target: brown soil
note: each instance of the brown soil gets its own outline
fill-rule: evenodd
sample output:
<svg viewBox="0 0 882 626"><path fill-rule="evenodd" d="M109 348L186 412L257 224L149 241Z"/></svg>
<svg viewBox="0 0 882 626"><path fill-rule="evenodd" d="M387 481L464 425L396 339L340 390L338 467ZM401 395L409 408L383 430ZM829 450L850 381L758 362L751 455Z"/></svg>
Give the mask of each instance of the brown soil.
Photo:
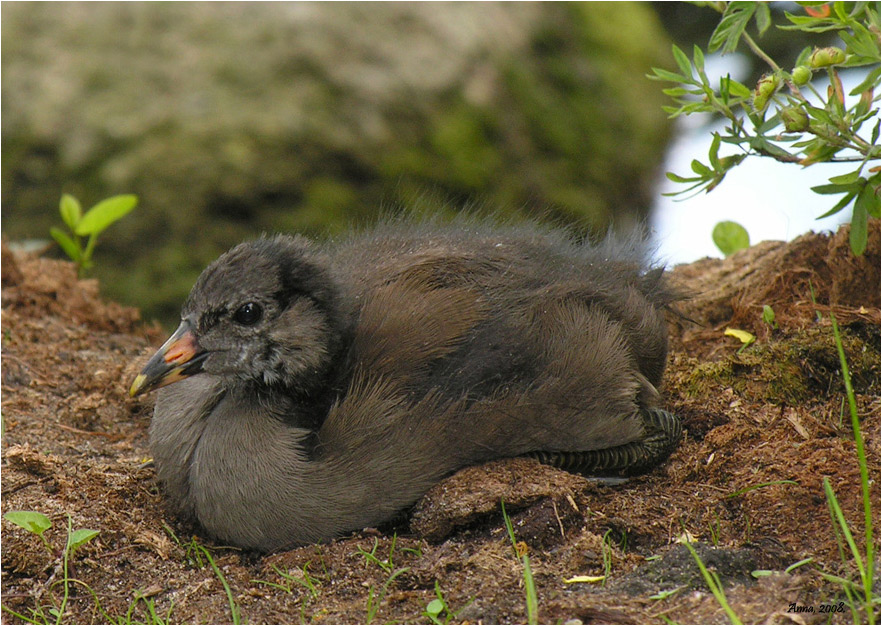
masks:
<svg viewBox="0 0 882 626"><path fill-rule="evenodd" d="M841 587L825 581L819 571L852 578L852 564L840 556L824 493L822 478L828 477L854 533L864 536L858 463L829 316L833 311L841 326L868 454L876 538L878 534L880 445L879 394L880 359L879 224L873 222L868 253L859 259L849 253L845 229L834 236L807 235L789 244L763 243L723 261L709 259L673 269L674 279L694 296L682 306L683 318L672 319L673 348L664 393L666 407L682 416L687 432L682 445L665 466L621 485L603 485L522 459L466 469L437 486L410 512L385 528L365 530L329 543L263 557L215 545L167 514L146 461L151 398L130 400L125 389L163 333L139 323L137 312L100 300L95 282L77 280L71 265L38 258L13 257L4 248L2 306L3 511L32 510L47 514L54 524L45 536L57 552L64 546L68 526L100 530L97 538L78 549L70 563L69 599L62 620L69 623L154 621L149 612L175 623L225 623L234 620L226 584L241 621L255 623L431 622L424 613L438 588L455 616L439 615L455 623L513 623L526 621L524 577L504 525L499 504L504 497L520 546L528 555L538 594L538 617L545 623L719 623L728 620L679 537L689 535L705 564L720 575L731 607L745 622L816 623L852 621L851 611L821 614L821 605L845 600ZM57 620L50 612L64 597L63 558L48 551L39 538L4 520L2 524L3 621L21 622L11 611L39 622ZM727 326L752 332L758 340L738 354L739 342L723 332ZM763 304L773 307L777 329L761 321ZM575 576L596 576L608 572L605 582L565 582ZM814 608L814 613L788 613L791 604ZM786 574L782 570L806 557L814 560ZM757 581L754 569L776 572ZM216 569L197 546L206 546Z"/></svg>

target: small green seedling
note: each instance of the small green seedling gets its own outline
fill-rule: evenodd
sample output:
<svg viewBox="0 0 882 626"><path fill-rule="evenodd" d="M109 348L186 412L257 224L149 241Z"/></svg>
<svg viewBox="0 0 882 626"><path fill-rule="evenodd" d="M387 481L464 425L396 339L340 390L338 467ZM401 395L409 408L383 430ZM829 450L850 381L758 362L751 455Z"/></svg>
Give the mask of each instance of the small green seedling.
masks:
<svg viewBox="0 0 882 626"><path fill-rule="evenodd" d="M428 603L424 612L424 616L429 617L435 625L444 623L438 618L446 609L443 600L436 598Z"/></svg>
<svg viewBox="0 0 882 626"><path fill-rule="evenodd" d="M771 306L767 305L763 305L763 310L762 317L763 321L773 329L777 329L778 325L775 319L775 315L774 311Z"/></svg>
<svg viewBox="0 0 882 626"><path fill-rule="evenodd" d="M448 623L451 613L443 597L439 583L435 580L435 590L436 598L430 601L427 605L423 615L429 618L435 624L444 624ZM448 619L441 621L441 615L447 614Z"/></svg>
<svg viewBox="0 0 882 626"><path fill-rule="evenodd" d="M503 518L516 558L521 561L523 569L523 576L526 601L527 624L538 624L538 598L527 549L526 545L522 542L517 542L511 521L505 509L504 500L501 500L501 506Z"/></svg>
<svg viewBox="0 0 882 626"><path fill-rule="evenodd" d="M782 573L789 574L798 568L808 564L814 561L814 557L809 557L796 562L787 567ZM771 576L775 574L781 573L780 571L759 569L751 571L751 576L758 579L759 578Z"/></svg>
<svg viewBox="0 0 882 626"><path fill-rule="evenodd" d="M393 555L397 538L397 534L394 533L388 559L382 560L377 556L377 552L379 545L379 540L375 538L372 550L368 552L358 546L356 548L359 554L365 558L365 565L372 562L388 573L394 569L393 560Z"/></svg>
<svg viewBox="0 0 882 626"><path fill-rule="evenodd" d="M69 574L69 564L73 556L76 549L95 538L100 531L89 529L79 529L75 531L72 528L72 520L69 513L67 517L68 525L67 539L63 555L63 596L61 606L57 609L50 609L49 613L56 617L56 624L61 624L70 595L70 584L72 580Z"/></svg>
<svg viewBox="0 0 882 626"><path fill-rule="evenodd" d="M612 529L608 529L604 534L602 540L601 548L604 574L602 584L605 586L606 579L609 579L611 573L613 552L612 547L612 540L610 536Z"/></svg>
<svg viewBox="0 0 882 626"><path fill-rule="evenodd" d="M453 620L457 619L458 614L471 603L473 599L457 611L451 610L444 597L439 584L436 579L434 586L436 597L428 603L422 616L428 617L433 624L448 624Z"/></svg>
<svg viewBox="0 0 882 626"><path fill-rule="evenodd" d="M743 488L726 495L725 498L734 498L754 490L776 485L800 485L797 481L787 479L785 480L778 480L760 483Z"/></svg>
<svg viewBox="0 0 882 626"><path fill-rule="evenodd" d="M68 233L57 227L50 228L50 234L72 261L76 263L81 274L93 266L92 258L98 235L134 209L138 201L137 196L128 194L110 197L96 204L84 214L78 199L69 194L62 194L59 209L62 219L69 229ZM88 237L84 247L82 241L83 237Z"/></svg>
<svg viewBox="0 0 882 626"><path fill-rule="evenodd" d="M371 624L375 618L379 610L381 604L388 592L389 588L396 578L410 570L407 566L396 570L391 574L383 585L379 592L375 592L374 587L370 585L368 597L366 624Z"/></svg>
<svg viewBox="0 0 882 626"><path fill-rule="evenodd" d="M82 581L71 576L71 562L77 549L97 537L101 531L90 529L81 529L73 530L71 516L67 515L67 534L64 549L60 551L54 550L43 535L53 524L45 514L31 511L12 511L2 516L7 520L41 537L45 546L55 556L61 558L61 576L48 585L49 592L59 585L63 590L63 597L60 604L50 592L51 606L37 601L36 606L29 609L30 616L19 613L0 603L0 609L24 622L35 624L50 624L53 620L57 624L63 623L66 609L71 595L71 586L75 584L84 588L91 596L95 604L95 610L103 616L108 623L121 623L130 624L135 607L139 600L144 601L150 614L150 623L160 624L169 623L170 608L164 622L156 615L153 601L136 593L136 597L124 618L118 619L110 615L102 608L99 598L92 588Z"/></svg>
<svg viewBox="0 0 882 626"><path fill-rule="evenodd" d="M287 583L279 584L271 582L266 580L254 579L251 582L265 585L279 589L289 593L293 593L293 583L296 583L307 589L314 600L319 596L316 581L308 572L309 561L301 569L304 577L299 577L285 571L275 564L271 567Z"/></svg>
<svg viewBox="0 0 882 626"><path fill-rule="evenodd" d="M51 520L44 514L32 511L10 511L3 515L4 519L40 537L44 545L50 553L55 554L55 552L43 534L52 526Z"/></svg>
<svg viewBox="0 0 882 626"><path fill-rule="evenodd" d="M673 589L668 590L664 590L650 596L649 595L649 599L657 601L664 600L675 595L685 588L684 586L680 586Z"/></svg>

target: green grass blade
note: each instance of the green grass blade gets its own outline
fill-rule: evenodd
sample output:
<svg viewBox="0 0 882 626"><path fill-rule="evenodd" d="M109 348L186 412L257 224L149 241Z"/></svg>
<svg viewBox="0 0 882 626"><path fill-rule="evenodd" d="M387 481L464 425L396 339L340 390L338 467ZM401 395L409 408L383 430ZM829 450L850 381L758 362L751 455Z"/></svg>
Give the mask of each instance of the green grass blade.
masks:
<svg viewBox="0 0 882 626"><path fill-rule="evenodd" d="M732 624L739 625L743 623L728 603L727 599L721 585L718 577L709 572L701 559L693 547L686 540L681 543L688 549L696 563L704 579L707 586L727 615Z"/></svg>
<svg viewBox="0 0 882 626"><path fill-rule="evenodd" d="M876 616L873 610L875 548L874 535L874 526L872 516L872 506L869 490L869 480L866 454L857 411L856 400L847 361L835 316L831 314L831 324L840 361L842 375L847 397L858 459L861 481L861 488L864 512L866 568L862 578L868 619L872 624Z"/></svg>
<svg viewBox="0 0 882 626"><path fill-rule="evenodd" d="M527 614L527 623L531 625L538 624L538 599L529 559L527 555L522 556L523 571L523 575L525 587Z"/></svg>
<svg viewBox="0 0 882 626"><path fill-rule="evenodd" d="M512 546L515 556L522 563L526 600L527 624L538 624L538 599L535 584L530 565L529 558L526 554L521 557L518 551L516 539L511 521L506 511L503 498L501 501L501 507L504 521Z"/></svg>
<svg viewBox="0 0 882 626"><path fill-rule="evenodd" d="M222 573L214 561L209 551L203 546L196 544L197 549L203 553L213 571L221 582L227 596L233 624L241 624L239 608L233 596L232 591Z"/></svg>

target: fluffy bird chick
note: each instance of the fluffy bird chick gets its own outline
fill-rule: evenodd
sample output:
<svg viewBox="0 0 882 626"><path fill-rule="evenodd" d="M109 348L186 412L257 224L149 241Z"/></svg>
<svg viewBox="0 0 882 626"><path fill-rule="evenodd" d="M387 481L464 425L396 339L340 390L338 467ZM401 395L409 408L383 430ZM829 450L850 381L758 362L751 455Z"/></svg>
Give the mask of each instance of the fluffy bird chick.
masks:
<svg viewBox="0 0 882 626"><path fill-rule="evenodd" d="M220 541L268 552L322 540L386 521L456 469L494 459L529 455L570 470L607 476L643 472L666 459L680 439L680 420L654 406L668 351L663 308L676 297L664 284L662 269L646 270L637 246L580 244L562 231L531 226L452 225L388 223L336 243L318 245L300 237L278 236L241 244L220 257L201 274L184 305L180 327L154 355L131 387L131 395L175 383L159 391L149 435L159 480L172 506Z"/></svg>

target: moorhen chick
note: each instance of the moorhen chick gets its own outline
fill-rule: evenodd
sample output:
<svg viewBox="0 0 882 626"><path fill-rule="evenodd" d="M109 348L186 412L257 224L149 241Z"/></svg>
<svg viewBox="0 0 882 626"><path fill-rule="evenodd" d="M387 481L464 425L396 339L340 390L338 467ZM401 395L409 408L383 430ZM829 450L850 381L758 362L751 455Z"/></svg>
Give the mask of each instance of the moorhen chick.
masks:
<svg viewBox="0 0 882 626"><path fill-rule="evenodd" d="M665 283L662 268L646 269L639 242L580 243L563 230L532 225L502 226L463 221L453 224L386 222L366 232L320 246L302 237L275 236L237 245L202 272L183 307L180 326L147 364L130 389L131 396L176 382L158 393L149 439L159 480L172 507L219 540L244 548L271 551L318 541L383 522L416 501L431 486L459 468L499 458L528 455L571 471L608 476L641 473L666 459L680 440L680 420L655 406L667 352L667 332L663 309L677 296Z"/></svg>

